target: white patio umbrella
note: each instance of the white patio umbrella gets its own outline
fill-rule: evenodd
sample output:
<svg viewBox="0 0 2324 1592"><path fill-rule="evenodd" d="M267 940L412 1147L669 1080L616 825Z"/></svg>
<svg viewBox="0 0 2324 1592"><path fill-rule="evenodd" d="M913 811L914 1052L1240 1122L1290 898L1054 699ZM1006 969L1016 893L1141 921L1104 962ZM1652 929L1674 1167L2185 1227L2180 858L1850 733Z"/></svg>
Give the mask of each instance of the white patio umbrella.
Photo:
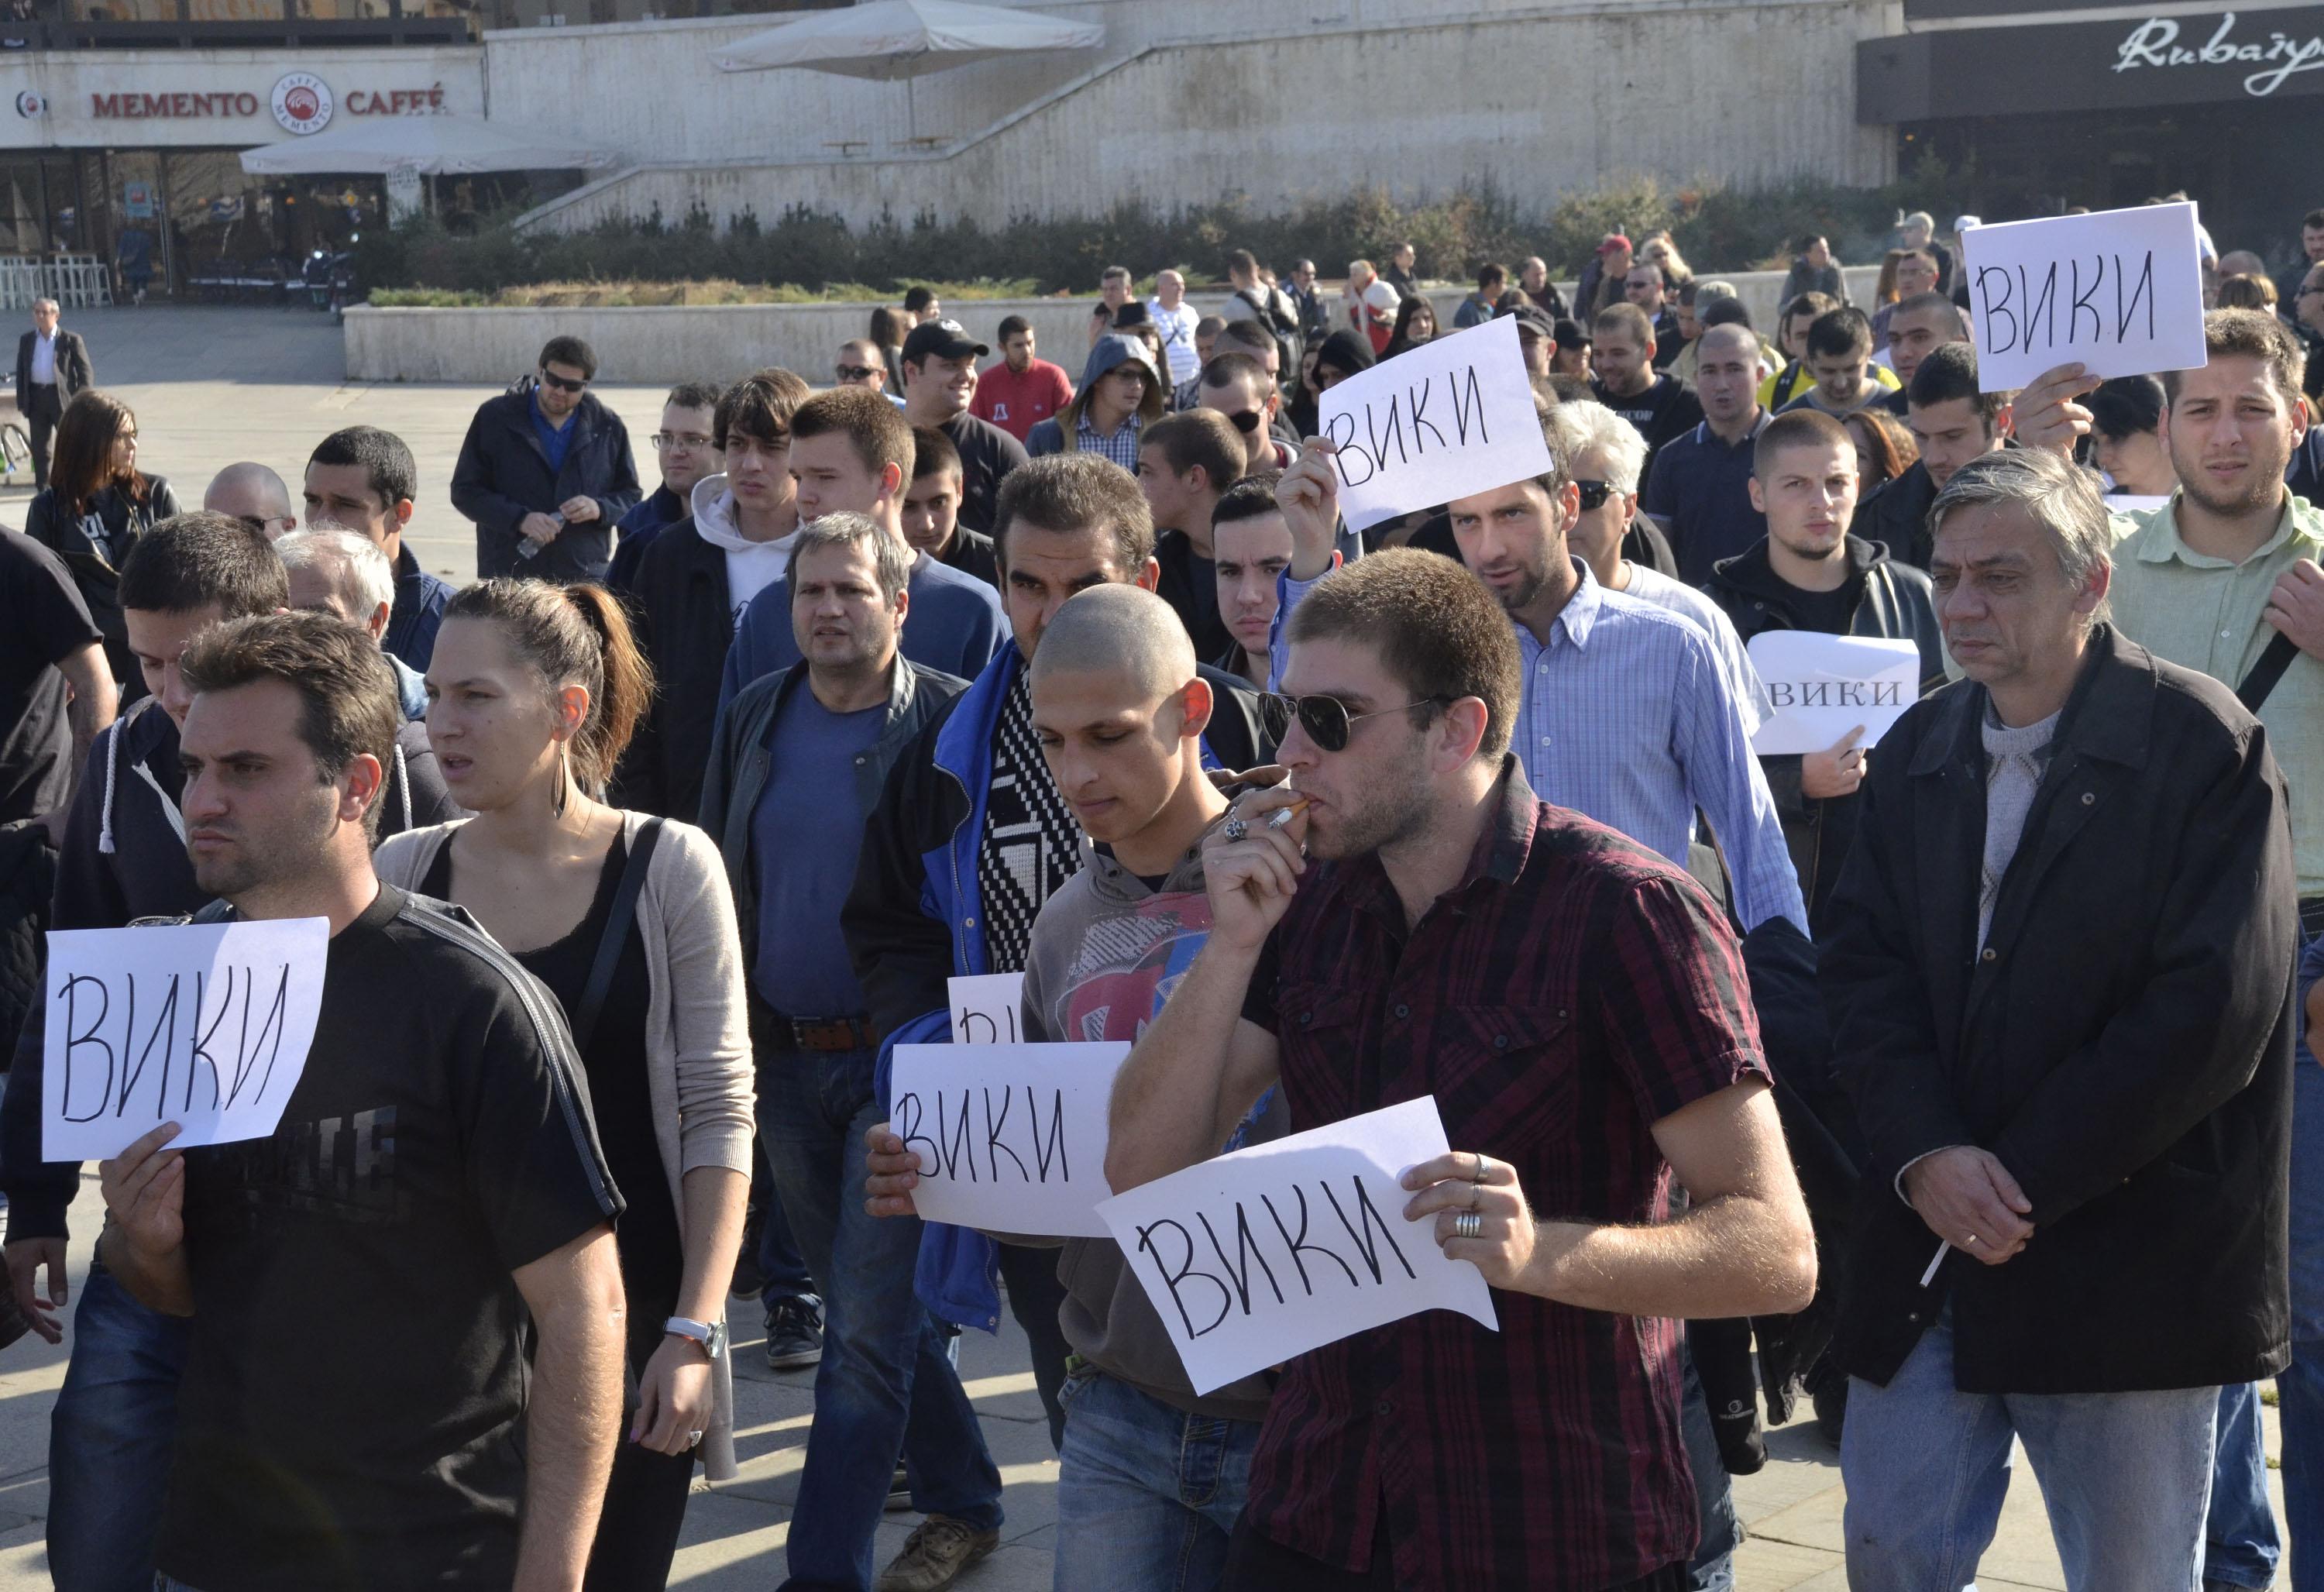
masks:
<svg viewBox="0 0 2324 1592"><path fill-rule="evenodd" d="M622 158L616 151L586 145L510 123L457 115L383 115L311 135L241 152L241 163L246 173L276 175L381 173L401 170L426 176L495 171L605 167Z"/></svg>
<svg viewBox="0 0 2324 1592"><path fill-rule="evenodd" d="M911 137L917 138L916 108L910 99L910 80L920 75L1018 53L1095 48L1104 41L1104 25L1047 17L1016 9L951 0L873 0L755 33L712 53L712 62L723 71L750 71L798 67L880 80L906 79Z"/></svg>

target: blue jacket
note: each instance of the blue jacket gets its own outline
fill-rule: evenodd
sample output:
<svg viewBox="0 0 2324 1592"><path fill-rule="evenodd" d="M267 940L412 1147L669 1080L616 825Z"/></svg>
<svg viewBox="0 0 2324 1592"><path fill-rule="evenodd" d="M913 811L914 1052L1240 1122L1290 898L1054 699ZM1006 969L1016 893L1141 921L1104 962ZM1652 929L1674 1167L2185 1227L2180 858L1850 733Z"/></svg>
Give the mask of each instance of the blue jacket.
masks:
<svg viewBox="0 0 2324 1592"><path fill-rule="evenodd" d="M690 516L690 502L663 484L643 498L617 522L617 546L604 582L610 590L624 594L632 589L641 557L663 530Z"/></svg>
<svg viewBox="0 0 2324 1592"><path fill-rule="evenodd" d="M1025 662L1014 642L1005 645L962 694L942 707L895 763L867 826L856 878L841 921L874 1028L883 1035L874 1090L886 1110L894 1045L949 1042L948 978L990 972L977 869L991 773L991 750L999 716ZM973 1230L928 1222L924 1228L915 1288L927 1307L948 1321L995 1332L998 1328L997 1246ZM1259 753L1247 744L1249 713L1221 711L1214 719L1219 740L1236 768L1253 767ZM1227 705L1225 676L1205 667L1203 672ZM1203 750L1205 767L1220 766L1207 734Z"/></svg>
<svg viewBox="0 0 2324 1592"><path fill-rule="evenodd" d="M409 543L401 543L394 568L394 595L382 648L383 651L423 676L428 668L445 608L456 591L452 585L422 567ZM414 714L407 704L407 717L424 718L424 709Z"/></svg>

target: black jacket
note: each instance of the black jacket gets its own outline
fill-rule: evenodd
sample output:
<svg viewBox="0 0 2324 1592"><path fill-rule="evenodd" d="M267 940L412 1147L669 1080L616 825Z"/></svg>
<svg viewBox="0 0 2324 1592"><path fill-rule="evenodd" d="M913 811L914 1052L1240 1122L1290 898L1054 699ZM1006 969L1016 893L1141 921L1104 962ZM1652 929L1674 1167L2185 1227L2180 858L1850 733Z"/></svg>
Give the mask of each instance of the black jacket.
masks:
<svg viewBox="0 0 2324 1592"><path fill-rule="evenodd" d="M738 694L720 723L708 765L701 778L700 826L718 842L724 858L739 924L742 952L741 965L747 971L756 966L760 919L756 888L759 874L752 854L752 824L777 749L767 745L770 730L792 692L807 688L808 665L803 660L783 671L759 678ZM924 729L968 686L966 680L897 657L891 670L888 713L880 738L870 751L858 757L853 793L859 829L874 810L890 769ZM837 932L836 917L829 924L802 926L816 932Z"/></svg>
<svg viewBox="0 0 2324 1592"><path fill-rule="evenodd" d="M170 484L164 476L147 476L148 494L144 503L134 502L116 486L103 487L89 502L88 513L76 521L65 510L53 487L42 489L27 505L24 533L55 552L67 566L104 639L108 664L127 701L145 695L142 676L127 649L124 620L117 597L119 569L133 547L152 525L181 511Z"/></svg>
<svg viewBox="0 0 2324 1592"><path fill-rule="evenodd" d="M94 385L93 367L83 339L78 333L60 327L55 335L55 383L60 406L69 402L74 395ZM14 373L15 399L20 413L28 414L32 386L32 363L37 333L28 330L20 336Z"/></svg>
<svg viewBox="0 0 2324 1592"><path fill-rule="evenodd" d="M701 537L690 515L657 535L638 561L626 599L641 646L654 667L655 693L616 771L612 799L616 805L694 823L701 804L705 768L710 756L724 667L734 624L724 552Z"/></svg>
<svg viewBox="0 0 2324 1592"><path fill-rule="evenodd" d="M1932 552L1932 538L1926 520L1938 493L1924 464L1916 460L1905 472L1886 483L1858 503L1849 531L1854 537L1883 545L1894 559L1925 572Z"/></svg>
<svg viewBox="0 0 2324 1592"><path fill-rule="evenodd" d="M2102 626L2057 730L2052 759L2001 888L1984 948L1976 943L1985 824L1984 687L1964 680L1916 704L1884 739L1864 788L1860 832L1836 892L1821 964L1839 1082L1852 1099L1870 1162L1835 1346L1843 1369L1885 1384L1950 1294L1956 1385L1968 1393L2089 1393L2209 1386L2271 1377L2288 1362L2287 1199L2298 924L2285 789L2260 726L2217 681L2168 664ZM1928 1289L1918 1285L1939 1241L1893 1188L1901 1169L1923 1154L1965 1144L1997 1155L2030 1199L2036 1233L2023 1253L1996 1267L1949 1254Z"/></svg>
<svg viewBox="0 0 2324 1592"><path fill-rule="evenodd" d="M1847 635L1913 640L1921 649L1921 693L1932 691L1945 684L1945 655L1929 578L1921 571L1891 560L1885 548L1851 535L1846 539L1852 580L1862 583ZM1779 754L1760 757L1809 912L1809 924L1818 927L1854 833L1858 796L1812 798L1803 792L1801 755ZM1774 572L1765 537L1748 551L1718 563L1704 591L1729 617L1745 643L1764 630L1801 628L1792 604L1794 589Z"/></svg>
<svg viewBox="0 0 2324 1592"><path fill-rule="evenodd" d="M642 496L623 423L593 394L584 395L568 425L576 428L561 467L552 474L531 419L532 395L529 390L501 394L479 407L467 431L452 478L450 495L455 507L477 526L477 578L520 575L555 581L600 579L611 562L613 526ZM518 525L530 512L552 513L576 494L594 498L599 506L599 520L568 527L532 558L520 558Z"/></svg>

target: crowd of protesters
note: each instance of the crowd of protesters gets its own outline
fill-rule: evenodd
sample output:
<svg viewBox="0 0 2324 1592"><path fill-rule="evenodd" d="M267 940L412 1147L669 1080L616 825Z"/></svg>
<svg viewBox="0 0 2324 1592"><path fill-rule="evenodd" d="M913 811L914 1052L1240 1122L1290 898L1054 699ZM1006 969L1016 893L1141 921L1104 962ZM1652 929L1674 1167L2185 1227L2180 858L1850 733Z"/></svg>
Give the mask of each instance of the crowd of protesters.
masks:
<svg viewBox="0 0 2324 1592"><path fill-rule="evenodd" d="M1801 237L1770 335L1664 235L1606 236L1568 297L1539 258L1487 265L1442 319L1404 243L1319 289L1314 264L1228 253L1218 294L1110 267L1068 370L1012 315L982 341L923 289L808 377L778 368L668 392L647 492L586 343L563 336L469 427L450 500L475 527L478 582L458 591L419 566L411 450L367 426L315 442L296 490L255 461L221 471L193 511L139 465L136 418L42 324L18 373L65 394L25 532L0 531L12 637L0 685L0 857L7 862L6 1330L63 1341L72 1163L44 1160L41 930L321 916L332 933L311 1059L271 1138L181 1150L161 1127L100 1166L104 1226L51 1424L49 1564L64 1591L663 1587L696 1477L736 1474L730 1299L756 1298L767 1365L815 1383L783 1587L940 1592L1002 1541L1003 1483L957 1369L959 1333L1017 1320L1058 1460L1057 1588L1727 1588L1740 1535L1729 1481L1766 1463L1762 1426L1809 1407L1840 1456L1849 1586L1949 1592L1974 1578L2023 1442L2077 1592L2268 1587L2324 1587L2324 1091L2304 1029L2324 1017L2324 468L2309 405L2324 366L2324 209L2281 283L2254 257L2208 255L2204 364L2102 382L2067 364L2013 394L1982 391L1954 253L1912 215L1862 308L1820 235ZM1237 1148L1433 1095L1452 1149L1408 1171L1409 1218L1493 1288L1499 1330L1431 1311L1199 1394L1121 1248L923 1223L915 1157L888 1125L888 1053L949 1035L948 978L1022 972L1025 1038L1125 1041L1104 1170L1121 1191ZM1318 406L1340 382L1496 317L1514 320L1549 467L1352 535ZM1763 756L1753 738L1776 710L1749 644L1774 630L1901 641L1922 697L1884 736ZM2259 1385L2281 1394L2285 1533L2269 1505ZM874 1530L897 1507L921 1519L884 1565Z"/></svg>

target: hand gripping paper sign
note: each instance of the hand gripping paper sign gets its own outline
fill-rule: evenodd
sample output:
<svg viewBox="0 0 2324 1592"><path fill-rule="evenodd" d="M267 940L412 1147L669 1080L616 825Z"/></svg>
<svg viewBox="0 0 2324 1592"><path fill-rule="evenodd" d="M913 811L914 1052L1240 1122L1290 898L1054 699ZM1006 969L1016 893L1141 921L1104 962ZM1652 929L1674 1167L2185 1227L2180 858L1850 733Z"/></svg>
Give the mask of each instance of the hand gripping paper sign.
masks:
<svg viewBox="0 0 2324 1592"><path fill-rule="evenodd" d="M1339 382L1322 396L1318 431L1336 444L1341 511L1351 530L1360 530L1385 520L1543 474L1553 465L1542 432L1514 318L1504 317L1437 338Z"/></svg>
<svg viewBox="0 0 2324 1592"><path fill-rule="evenodd" d="M1109 1105L1114 1077L1131 1047L1125 1042L897 1045L891 1072L890 1125L919 1161L920 1180L913 1194L918 1214L927 1220L995 1232L1055 1237L1105 1237L1109 1231L1095 1208L1112 1192L1104 1177Z"/></svg>
<svg viewBox="0 0 2324 1592"><path fill-rule="evenodd" d="M2107 378L2197 368L2205 363L2204 311L2195 205L2182 203L1972 227L1960 235L1983 392L2017 391L2058 365L2080 362L2091 375Z"/></svg>
<svg viewBox="0 0 2324 1592"><path fill-rule="evenodd" d="M1098 1209L1159 1314L1197 1393L1203 1394L1305 1351L1427 1310L1449 1308L1499 1330L1488 1284L1472 1263L1447 1258L1435 1241L1432 1221L1406 1222L1401 1213L1410 1196L1397 1182L1404 1171L1449 1149L1436 1105L1429 1096L1215 1158L1110 1199Z"/></svg>
<svg viewBox="0 0 2324 1592"><path fill-rule="evenodd" d="M1919 647L1912 640L1845 636L1803 630L1768 630L1753 637L1746 648L1766 688L1774 711L1751 738L1754 751L1762 755L1817 752L1831 749L1853 729L1862 728L1859 745L1872 747L1918 698L1922 663Z"/></svg>
<svg viewBox="0 0 2324 1592"><path fill-rule="evenodd" d="M49 935L43 1066L43 1157L52 1161L109 1158L164 1122L182 1126L173 1148L218 1144L271 1136L306 1066L319 1013L329 937L328 920L318 917L254 922L51 932Z"/></svg>
<svg viewBox="0 0 2324 1592"><path fill-rule="evenodd" d="M953 977L947 980L953 1042L957 1044L1012 1044L1021 1043L1022 972Z"/></svg>

